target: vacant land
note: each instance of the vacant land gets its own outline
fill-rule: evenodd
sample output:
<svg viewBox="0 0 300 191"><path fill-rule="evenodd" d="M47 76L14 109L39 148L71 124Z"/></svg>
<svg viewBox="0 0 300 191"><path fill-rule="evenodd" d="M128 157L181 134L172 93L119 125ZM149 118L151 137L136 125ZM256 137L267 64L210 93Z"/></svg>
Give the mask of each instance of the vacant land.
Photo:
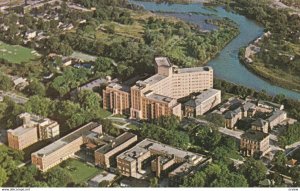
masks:
<svg viewBox="0 0 300 191"><path fill-rule="evenodd" d="M68 170L71 175L72 178L75 183L83 183L87 181L95 176L101 172L102 170L99 169L95 167L89 165L81 161L74 159L69 159L68 164L65 168L67 170Z"/></svg>
<svg viewBox="0 0 300 191"><path fill-rule="evenodd" d="M0 59L3 59L11 63L19 64L21 63L25 63L35 59L39 58L39 54L35 51L31 49L27 48L17 45L10 45L0 41Z"/></svg>

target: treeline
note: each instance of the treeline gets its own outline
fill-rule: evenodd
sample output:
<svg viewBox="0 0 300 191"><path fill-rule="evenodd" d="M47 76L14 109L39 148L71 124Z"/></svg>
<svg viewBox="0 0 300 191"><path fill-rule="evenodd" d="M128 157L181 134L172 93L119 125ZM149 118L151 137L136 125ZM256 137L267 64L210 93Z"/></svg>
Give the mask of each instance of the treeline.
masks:
<svg viewBox="0 0 300 191"><path fill-rule="evenodd" d="M23 106L15 103L8 98L5 98L3 102L0 105L0 121L3 126L8 129L15 128L22 122L16 120L18 115L23 112L28 112L39 115L43 116L48 117L56 121L60 124L60 131L62 135L63 135L75 128L80 126L93 120L101 120L105 117L111 114L101 108L101 97L96 93L86 90L79 92L78 97L71 100L64 101L54 100L47 98L39 96L34 96L30 97L29 101Z"/></svg>

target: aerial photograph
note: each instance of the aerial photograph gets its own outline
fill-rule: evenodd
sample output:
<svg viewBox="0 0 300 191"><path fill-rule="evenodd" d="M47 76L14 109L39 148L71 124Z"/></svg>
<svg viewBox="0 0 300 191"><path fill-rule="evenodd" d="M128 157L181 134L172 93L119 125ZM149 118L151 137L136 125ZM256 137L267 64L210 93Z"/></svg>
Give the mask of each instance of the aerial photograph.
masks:
<svg viewBox="0 0 300 191"><path fill-rule="evenodd" d="M158 190L208 190L245 190L250 188L254 190L271 190L300 191L300 0L0 0L0 191L111 190L140 190L147 188Z"/></svg>

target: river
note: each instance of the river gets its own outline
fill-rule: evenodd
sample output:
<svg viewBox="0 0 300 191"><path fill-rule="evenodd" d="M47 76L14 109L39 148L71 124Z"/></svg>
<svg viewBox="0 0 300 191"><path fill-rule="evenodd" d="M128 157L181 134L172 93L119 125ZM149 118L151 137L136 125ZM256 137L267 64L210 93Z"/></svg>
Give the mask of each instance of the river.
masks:
<svg viewBox="0 0 300 191"><path fill-rule="evenodd" d="M255 22L241 15L226 11L226 10L220 7L215 8L214 10L205 8L202 4L165 4L163 3L159 4L152 2L147 2L131 0L129 2L143 6L147 10L157 12L167 12L166 15L170 15L191 23L196 24L206 30L214 28L207 25L203 22L209 14L212 17L226 17L238 24L241 33L234 39L213 59L207 64L213 67L215 77L221 79L237 84L252 88L259 91L264 89L269 95L283 94L289 98L300 100L300 93L283 88L273 85L252 73L241 64L238 58L238 53L241 47L245 47L252 41L263 34L264 28ZM187 14L189 13L200 13L198 14Z"/></svg>

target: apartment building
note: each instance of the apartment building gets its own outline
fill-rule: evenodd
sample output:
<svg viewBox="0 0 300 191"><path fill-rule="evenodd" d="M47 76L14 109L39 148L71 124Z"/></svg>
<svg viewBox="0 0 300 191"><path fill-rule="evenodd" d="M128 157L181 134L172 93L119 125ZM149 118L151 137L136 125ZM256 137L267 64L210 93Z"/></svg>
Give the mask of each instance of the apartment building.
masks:
<svg viewBox="0 0 300 191"><path fill-rule="evenodd" d="M127 113L129 108L129 114L131 118L138 119L154 119L160 116L173 114L181 118L182 117L181 104L177 102L177 99L190 95L190 93L202 91L213 87L213 70L211 67L179 68L171 63L166 57L159 57L155 59L156 64L155 66L156 74L146 79L136 81L135 85L129 87L122 84L110 84L105 90L103 94L103 102L104 108L110 109L113 113L120 114Z"/></svg>
<svg viewBox="0 0 300 191"><path fill-rule="evenodd" d="M147 172L143 168L143 162L148 159L152 159L151 164L152 171L155 172L158 178L162 172L168 169L172 166L176 164L182 165L180 164L188 163L193 166L197 166L207 159L202 155L186 151L172 147L150 139L145 139L136 145L130 149L117 156L117 167L120 173L125 176L129 177L140 178L144 177Z"/></svg>
<svg viewBox="0 0 300 191"><path fill-rule="evenodd" d="M265 153L269 148L269 134L265 133L261 131L250 130L242 134L240 142L240 149L244 156L252 156L255 154L261 155Z"/></svg>
<svg viewBox="0 0 300 191"><path fill-rule="evenodd" d="M207 89L209 90L204 90L201 94L194 97L185 103L184 104L184 115L187 117L193 117L197 116L202 115L210 110L216 106L221 103L221 92L220 90L212 89Z"/></svg>
<svg viewBox="0 0 300 191"><path fill-rule="evenodd" d="M103 108L109 110L111 110L114 114L129 115L130 115L130 87L127 85L116 83L110 83L103 91Z"/></svg>
<svg viewBox="0 0 300 191"><path fill-rule="evenodd" d="M34 165L40 170L44 172L72 156L81 149L81 147L84 143L88 143L89 137L96 138L102 134L102 125L94 122L91 122L81 127L75 131L63 137L49 145L41 149L36 152L32 153L31 158L33 166Z"/></svg>
<svg viewBox="0 0 300 191"><path fill-rule="evenodd" d="M22 150L27 147L41 140L56 138L59 136L59 124L55 121L39 116L32 114L27 113L23 113L18 116L22 121L22 125L19 127L15 129L11 129L7 131L8 140L8 144L11 148L19 150Z"/></svg>
<svg viewBox="0 0 300 191"><path fill-rule="evenodd" d="M108 168L111 166L110 161L110 160L113 156L127 148L134 143L137 142L137 135L127 132L126 132L112 140L107 144L106 144L95 151L95 165L101 166L103 168Z"/></svg>

